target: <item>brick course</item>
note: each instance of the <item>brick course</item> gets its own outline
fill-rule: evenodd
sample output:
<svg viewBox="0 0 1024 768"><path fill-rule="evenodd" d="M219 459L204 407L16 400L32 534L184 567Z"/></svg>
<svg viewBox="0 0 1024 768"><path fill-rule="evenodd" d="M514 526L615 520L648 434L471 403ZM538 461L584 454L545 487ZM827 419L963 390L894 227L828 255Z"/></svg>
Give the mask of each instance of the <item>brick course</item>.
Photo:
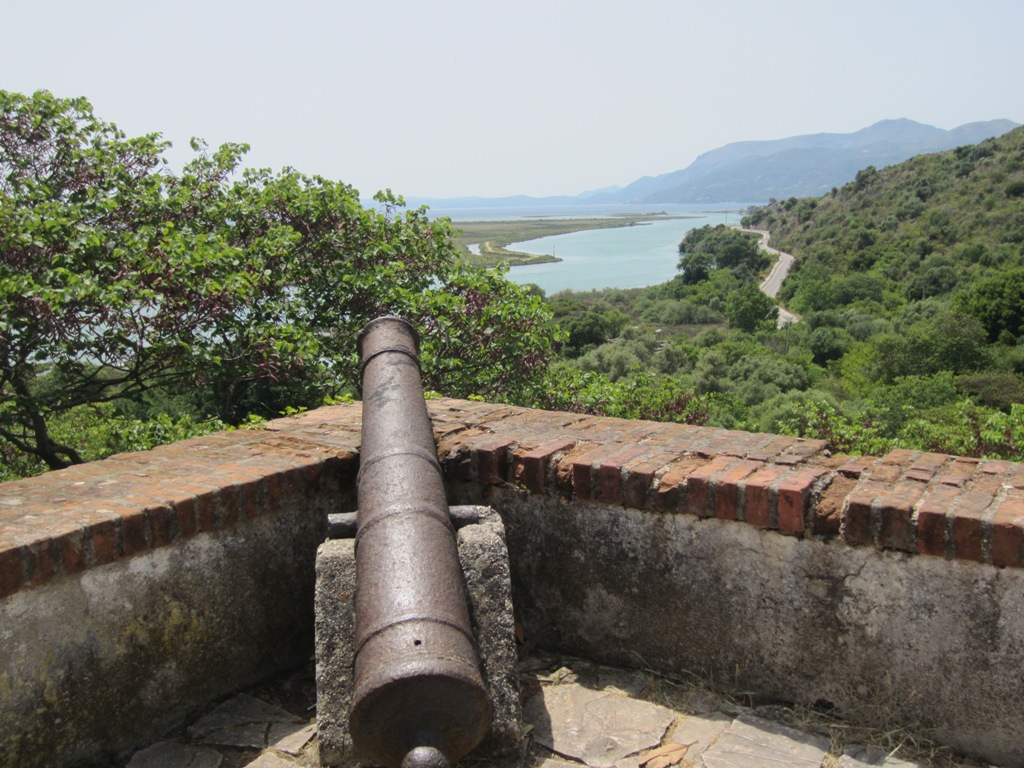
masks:
<svg viewBox="0 0 1024 768"><path fill-rule="evenodd" d="M899 450L882 457L831 456L824 441L679 425L550 412L454 399L428 401L442 465L449 481L493 485L516 484L524 493L560 496L665 514L680 513L776 530L792 536L841 537L846 544L975 561L1002 567L1024 567L1024 467L1019 464ZM158 547L276 512L296 498L312 498L326 488L353 487L358 466L360 403L323 408L270 423L263 429L226 432L0 485L0 596Z"/></svg>

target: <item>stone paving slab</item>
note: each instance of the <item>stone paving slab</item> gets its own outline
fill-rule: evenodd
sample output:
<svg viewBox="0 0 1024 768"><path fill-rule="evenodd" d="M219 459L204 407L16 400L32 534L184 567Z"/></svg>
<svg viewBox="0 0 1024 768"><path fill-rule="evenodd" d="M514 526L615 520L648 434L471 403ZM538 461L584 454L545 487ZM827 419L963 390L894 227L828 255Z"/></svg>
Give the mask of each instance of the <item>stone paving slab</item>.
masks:
<svg viewBox="0 0 1024 768"><path fill-rule="evenodd" d="M527 702L524 711L524 720L535 727L532 732L534 740L557 754L577 760L592 768L610 768L626 756L659 746L667 730L675 720L675 713L666 708L627 696L621 693L590 689L578 684L571 683L546 687Z"/></svg>
<svg viewBox="0 0 1024 768"><path fill-rule="evenodd" d="M298 755L316 734L316 727L314 723L274 723L270 724L267 740L267 748L292 755Z"/></svg>
<svg viewBox="0 0 1024 768"><path fill-rule="evenodd" d="M721 713L714 713L707 715L702 714L680 717L676 725L669 733L667 740L672 742L691 745L687 754L688 759L696 761L703 753L713 746L723 733L733 722L732 718Z"/></svg>
<svg viewBox="0 0 1024 768"><path fill-rule="evenodd" d="M712 746L701 755L701 765L707 768L763 768L767 766L785 766L789 768L820 768L826 757L830 746L829 740L823 737L805 733L767 720L747 715L743 715L732 722L722 733Z"/></svg>
<svg viewBox="0 0 1024 768"><path fill-rule="evenodd" d="M296 768L296 763L286 760L269 752L264 752L254 761L249 763L245 768Z"/></svg>
<svg viewBox="0 0 1024 768"><path fill-rule="evenodd" d="M899 758L890 756L883 751L858 745L849 745L844 750L844 754L838 759L837 768L928 768L924 764L905 761Z"/></svg>
<svg viewBox="0 0 1024 768"><path fill-rule="evenodd" d="M134 754L126 768L240 768L291 768L319 765L310 746L316 735L316 725L282 708L247 694L239 694L226 701L187 728L187 733L192 745L170 740L160 742ZM231 756L226 764L225 755Z"/></svg>
<svg viewBox="0 0 1024 768"><path fill-rule="evenodd" d="M220 768L224 757L217 751L207 748L192 746L170 741L162 741L134 754L127 768Z"/></svg>
<svg viewBox="0 0 1024 768"><path fill-rule="evenodd" d="M268 738L274 730L274 741L286 738L296 733L296 726L304 727L306 723L288 711L251 696L239 694L219 706L188 729L191 737L203 744L233 747L262 749L268 746Z"/></svg>

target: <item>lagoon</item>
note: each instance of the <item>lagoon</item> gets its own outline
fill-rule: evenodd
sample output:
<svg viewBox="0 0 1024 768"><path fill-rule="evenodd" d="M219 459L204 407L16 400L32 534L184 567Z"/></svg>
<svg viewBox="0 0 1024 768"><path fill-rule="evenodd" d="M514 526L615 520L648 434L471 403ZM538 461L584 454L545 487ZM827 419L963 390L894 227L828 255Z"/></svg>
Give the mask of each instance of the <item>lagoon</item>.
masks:
<svg viewBox="0 0 1024 768"><path fill-rule="evenodd" d="M557 256L560 262L512 267L507 274L508 279L521 284L536 284L549 295L567 289L582 291L650 286L670 280L677 274L678 244L689 229L706 225L736 224L748 204L734 203L713 205L629 204L495 207L489 208L448 208L433 205L429 212L430 217L446 216L454 222L477 220L511 220L533 218L574 218L603 217L663 212L667 215L688 217L662 220L627 227L590 230L546 237L510 244L509 250Z"/></svg>
<svg viewBox="0 0 1024 768"><path fill-rule="evenodd" d="M600 290L606 288L635 288L667 282L677 275L678 246L687 231L695 227L739 222L736 209L685 213L693 218L670 219L620 228L582 231L511 244L508 250L557 256L561 262L519 266L510 269L507 278L520 284L535 283L549 295L567 289L578 291Z"/></svg>

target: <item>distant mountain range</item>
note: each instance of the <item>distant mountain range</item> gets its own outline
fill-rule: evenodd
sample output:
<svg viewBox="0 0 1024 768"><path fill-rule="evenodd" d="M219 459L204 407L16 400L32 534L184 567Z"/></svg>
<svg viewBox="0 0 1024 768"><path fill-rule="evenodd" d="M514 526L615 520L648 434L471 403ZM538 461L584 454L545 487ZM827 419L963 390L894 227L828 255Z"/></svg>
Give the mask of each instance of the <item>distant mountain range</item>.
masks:
<svg viewBox="0 0 1024 768"><path fill-rule="evenodd" d="M901 162L913 156L977 143L985 139L1001 135L1016 127L1017 123L1004 119L969 123L948 131L907 119L882 120L854 133L819 133L768 141L747 141L732 143L702 154L686 168L657 176L645 176L621 188L614 187L585 192L575 196L543 197L518 196L495 198L418 199L409 203L461 207L634 203L638 204L683 203L765 202L772 198L819 196L854 179L858 171L872 165L879 168Z"/></svg>

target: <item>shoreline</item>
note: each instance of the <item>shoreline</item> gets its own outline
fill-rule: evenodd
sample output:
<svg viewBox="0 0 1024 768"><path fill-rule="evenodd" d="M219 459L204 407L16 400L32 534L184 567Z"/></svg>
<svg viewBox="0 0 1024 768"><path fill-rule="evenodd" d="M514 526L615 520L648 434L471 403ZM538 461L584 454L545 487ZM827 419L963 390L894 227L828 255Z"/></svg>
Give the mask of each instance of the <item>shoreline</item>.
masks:
<svg viewBox="0 0 1024 768"><path fill-rule="evenodd" d="M628 214L617 216L562 218L542 216L510 220L451 222L456 234L452 240L468 261L476 266L490 268L505 264L510 267L561 262L560 258L547 254L533 254L520 251L509 251L506 246L514 242L521 243L545 237L587 230L647 225L656 221L679 219L702 218L698 215L662 213ZM470 250L469 245L479 246L479 253L475 254Z"/></svg>

